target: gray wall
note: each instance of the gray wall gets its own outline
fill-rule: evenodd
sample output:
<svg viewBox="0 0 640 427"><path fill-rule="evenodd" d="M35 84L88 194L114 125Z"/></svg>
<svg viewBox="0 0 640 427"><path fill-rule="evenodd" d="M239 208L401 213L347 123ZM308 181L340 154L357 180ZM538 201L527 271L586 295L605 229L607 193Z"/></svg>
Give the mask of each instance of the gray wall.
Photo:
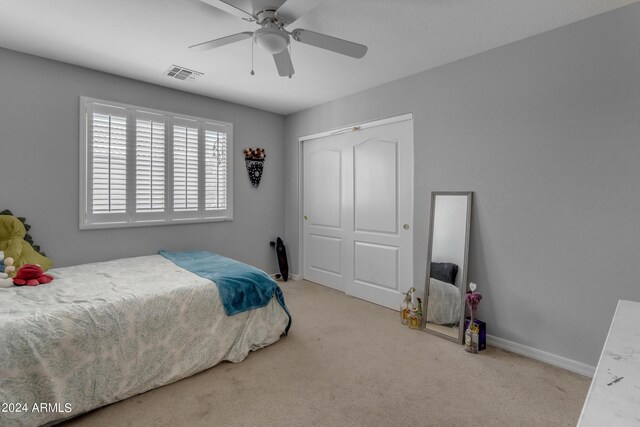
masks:
<svg viewBox="0 0 640 427"><path fill-rule="evenodd" d="M197 248L211 250L253 264L270 272L276 272L275 255L268 242L284 231L283 157L284 117L276 114L161 87L11 51L0 49L0 210L8 208L20 216L26 216L33 227L31 234L58 266L156 253L161 248L180 250ZM79 116L79 99L81 95L225 121L234 123L234 222L82 231L78 230ZM248 146L266 147L267 159L261 184L258 190L250 186L241 149Z"/></svg>
<svg viewBox="0 0 640 427"><path fill-rule="evenodd" d="M595 366L618 298L640 300L640 30L640 4L636 4L292 115L286 118L286 237L293 267L298 270L298 175L298 137L354 123L413 111L415 126L415 186L414 263L416 287L424 283L430 192L440 190L474 190L469 280L477 283L484 297L479 316L488 322L489 334Z"/></svg>

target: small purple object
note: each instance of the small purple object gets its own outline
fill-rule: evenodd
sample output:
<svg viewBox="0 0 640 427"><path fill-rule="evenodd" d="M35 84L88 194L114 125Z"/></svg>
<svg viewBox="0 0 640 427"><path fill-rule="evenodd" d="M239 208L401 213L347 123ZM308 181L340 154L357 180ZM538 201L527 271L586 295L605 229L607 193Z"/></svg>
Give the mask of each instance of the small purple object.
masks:
<svg viewBox="0 0 640 427"><path fill-rule="evenodd" d="M479 330L478 337L479 335L478 347L478 351L486 349L486 323L474 318L474 324L478 326ZM467 330L470 322L470 317L466 317L465 322L464 329Z"/></svg>

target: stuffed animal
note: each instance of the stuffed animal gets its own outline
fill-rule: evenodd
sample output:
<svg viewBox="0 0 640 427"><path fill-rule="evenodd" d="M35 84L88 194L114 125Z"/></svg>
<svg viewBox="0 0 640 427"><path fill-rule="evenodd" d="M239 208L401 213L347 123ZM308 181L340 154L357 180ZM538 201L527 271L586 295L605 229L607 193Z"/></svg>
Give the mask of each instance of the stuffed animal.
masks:
<svg viewBox="0 0 640 427"><path fill-rule="evenodd" d="M39 253L24 239L26 235L26 230L24 224L16 217L9 215L0 215L0 251L4 251L5 256L14 258L15 268L18 269L25 264L38 264L45 271L49 269L53 264L51 260Z"/></svg>
<svg viewBox="0 0 640 427"><path fill-rule="evenodd" d="M13 265L14 261L12 257L5 258L3 251L0 251L0 288L5 288L13 286L13 281L11 277L15 271L15 267Z"/></svg>
<svg viewBox="0 0 640 427"><path fill-rule="evenodd" d="M4 276L2 275L7 276L6 273L0 273L0 288L7 288L12 287L14 286L13 279L7 277L1 278Z"/></svg>
<svg viewBox="0 0 640 427"><path fill-rule="evenodd" d="M32 227L26 222L26 218L17 216L13 214L10 210L6 209L0 212L0 215L6 215L13 216L17 218L22 222L24 226L27 233L25 234L24 239L27 242L32 246L35 251L46 257L47 256L45 252L41 250L40 246L34 243L32 236L30 236L29 231Z"/></svg>
<svg viewBox="0 0 640 427"><path fill-rule="evenodd" d="M11 257L4 257L4 252L0 251L0 262L3 264L0 264L0 272L2 272L8 275L9 276L13 276L15 272L14 259Z"/></svg>
<svg viewBox="0 0 640 427"><path fill-rule="evenodd" d="M39 265L31 264L25 264L17 271L16 276L13 280L13 284L17 286L36 286L40 284L48 284L54 279L52 275L47 274L43 274L43 270Z"/></svg>

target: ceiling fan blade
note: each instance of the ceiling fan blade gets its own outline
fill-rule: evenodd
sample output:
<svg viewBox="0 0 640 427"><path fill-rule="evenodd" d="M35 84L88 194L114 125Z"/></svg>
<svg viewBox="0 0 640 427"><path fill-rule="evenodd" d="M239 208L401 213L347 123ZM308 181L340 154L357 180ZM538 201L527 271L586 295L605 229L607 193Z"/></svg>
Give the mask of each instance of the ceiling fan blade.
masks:
<svg viewBox="0 0 640 427"><path fill-rule="evenodd" d="M194 45L188 47L195 50L202 51L208 50L219 47L236 42L244 40L251 37L254 34L251 32L244 32L208 41Z"/></svg>
<svg viewBox="0 0 640 427"><path fill-rule="evenodd" d="M201 0L201 1L221 10L245 20L253 22L257 19L250 13L240 9L237 7L226 1L220 0Z"/></svg>
<svg viewBox="0 0 640 427"><path fill-rule="evenodd" d="M285 77L291 77L295 71L294 71L290 55L288 49L285 48L282 52L273 55L279 75Z"/></svg>
<svg viewBox="0 0 640 427"><path fill-rule="evenodd" d="M288 0L276 10L276 15L288 25L294 22L317 6L321 0Z"/></svg>
<svg viewBox="0 0 640 427"><path fill-rule="evenodd" d="M312 31L301 29L296 29L291 33L294 39L302 43L307 44L341 54L355 58L362 58L367 52L368 48L364 45L348 41Z"/></svg>

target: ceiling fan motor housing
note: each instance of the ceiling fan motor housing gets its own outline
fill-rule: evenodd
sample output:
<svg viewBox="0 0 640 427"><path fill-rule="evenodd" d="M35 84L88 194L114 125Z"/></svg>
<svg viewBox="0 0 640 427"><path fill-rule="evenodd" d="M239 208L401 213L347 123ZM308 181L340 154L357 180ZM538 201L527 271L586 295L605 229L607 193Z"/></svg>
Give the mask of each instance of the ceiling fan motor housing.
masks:
<svg viewBox="0 0 640 427"><path fill-rule="evenodd" d="M277 17L275 11L268 10L257 13L258 23L263 27L255 31L253 38L256 44L264 50L272 54L276 54L281 52L288 47L290 40L289 34L282 29L282 24Z"/></svg>

